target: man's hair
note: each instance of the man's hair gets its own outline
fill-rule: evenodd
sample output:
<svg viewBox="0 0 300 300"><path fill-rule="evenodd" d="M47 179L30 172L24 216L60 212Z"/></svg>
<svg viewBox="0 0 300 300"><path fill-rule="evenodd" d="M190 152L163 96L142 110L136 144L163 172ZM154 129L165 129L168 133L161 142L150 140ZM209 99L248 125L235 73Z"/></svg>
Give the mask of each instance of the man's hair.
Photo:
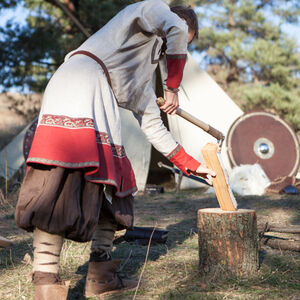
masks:
<svg viewBox="0 0 300 300"><path fill-rule="evenodd" d="M189 29L193 29L195 32L195 38L198 38L198 19L196 14L193 9L189 6L177 5L179 6L174 6L170 8L172 12L176 14L181 18L183 18L186 22L189 28Z"/></svg>

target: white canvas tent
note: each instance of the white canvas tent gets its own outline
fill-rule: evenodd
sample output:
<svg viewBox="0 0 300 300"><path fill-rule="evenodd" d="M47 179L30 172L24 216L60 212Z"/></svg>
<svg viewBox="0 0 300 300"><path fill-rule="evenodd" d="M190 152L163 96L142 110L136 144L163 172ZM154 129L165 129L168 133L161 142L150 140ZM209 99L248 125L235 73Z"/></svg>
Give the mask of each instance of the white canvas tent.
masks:
<svg viewBox="0 0 300 300"><path fill-rule="evenodd" d="M9 181L14 175L21 167L24 163L23 147L23 143L26 132L29 128L30 124L24 128L9 144L0 151L0 177L5 178Z"/></svg>
<svg viewBox="0 0 300 300"><path fill-rule="evenodd" d="M180 103L180 107L199 119L219 130L226 136L231 125L243 112L222 89L206 72L202 70L192 56L188 55L187 63L184 71L184 75L179 94ZM168 120L171 133L175 138L185 149L188 153L203 163L203 158L201 154L202 147L209 142L216 142L216 139L205 132L201 129L190 123L178 116L174 116L168 115ZM199 183L184 177L180 186L182 189L187 188L199 187ZM230 170L230 166L224 141L221 154L222 160L225 168ZM163 73L163 68L161 68Z"/></svg>
<svg viewBox="0 0 300 300"><path fill-rule="evenodd" d="M179 91L180 107L196 117L214 127L223 133L225 137L231 125L243 112L208 74L200 68L198 64L189 53L184 73L184 77ZM139 190L144 190L145 187L151 159L150 158L151 145L145 138L131 112L122 112L123 139L128 157L129 157L136 175ZM185 149L188 153L200 161L204 161L200 151L204 145L209 142L216 142L216 140L201 129L190 123L178 116L168 115L168 122L171 133L175 138ZM200 187L202 184L184 177L180 186L182 189L189 188ZM224 142L222 148L222 159L225 167L229 172L230 167ZM163 64L159 64L162 78L166 78L166 73Z"/></svg>
<svg viewBox="0 0 300 300"><path fill-rule="evenodd" d="M183 80L180 89L179 98L181 107L195 116L219 130L226 136L227 132L231 125L243 112L216 83L206 72L201 69L191 55L188 55L187 63L185 68ZM144 190L147 180L151 159L151 145L145 138L145 137L132 113L124 109L120 109L122 124L122 133L125 149L134 169L139 190ZM215 141L215 139L200 129L177 116L168 116L168 121L170 130L174 137L186 150L190 154L202 162L201 149L207 142ZM23 153L23 141L26 128L7 146L0 152L0 176L5 177L9 180L24 162ZM198 187L200 184L184 177L180 188L189 188ZM224 143L223 142L222 157L225 167L229 168L228 160ZM160 70L162 74L162 78L165 78L164 66L160 64Z"/></svg>

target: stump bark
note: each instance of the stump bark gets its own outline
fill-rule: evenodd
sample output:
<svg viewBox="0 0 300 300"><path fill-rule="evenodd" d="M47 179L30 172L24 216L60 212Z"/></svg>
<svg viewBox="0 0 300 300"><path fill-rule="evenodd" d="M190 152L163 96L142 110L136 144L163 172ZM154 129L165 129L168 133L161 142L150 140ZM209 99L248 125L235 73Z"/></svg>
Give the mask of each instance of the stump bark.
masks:
<svg viewBox="0 0 300 300"><path fill-rule="evenodd" d="M199 266L200 272L205 274L212 273L217 274L217 273L243 277L244 276L254 276L257 272L259 266L258 247L258 243L257 220L255 210L240 209L233 211L224 211L219 208L198 209L198 220L199 258Z"/></svg>

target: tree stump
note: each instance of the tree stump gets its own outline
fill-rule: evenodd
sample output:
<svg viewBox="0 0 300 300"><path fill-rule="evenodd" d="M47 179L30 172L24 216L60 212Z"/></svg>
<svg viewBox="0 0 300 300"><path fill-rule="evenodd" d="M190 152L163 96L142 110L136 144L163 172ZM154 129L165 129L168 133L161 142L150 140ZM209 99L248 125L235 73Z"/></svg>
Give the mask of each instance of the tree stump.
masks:
<svg viewBox="0 0 300 300"><path fill-rule="evenodd" d="M241 209L234 211L224 211L219 208L198 209L198 220L199 258L199 269L202 274L217 273L243 277L244 276L251 276L256 274L259 266L258 247L258 243L257 220L255 210Z"/></svg>

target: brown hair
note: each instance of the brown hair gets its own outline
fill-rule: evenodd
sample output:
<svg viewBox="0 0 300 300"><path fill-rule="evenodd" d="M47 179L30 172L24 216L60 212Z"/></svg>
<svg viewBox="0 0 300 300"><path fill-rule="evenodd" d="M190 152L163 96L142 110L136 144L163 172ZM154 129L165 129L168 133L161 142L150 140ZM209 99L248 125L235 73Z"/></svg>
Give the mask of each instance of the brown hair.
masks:
<svg viewBox="0 0 300 300"><path fill-rule="evenodd" d="M176 14L181 18L183 18L186 22L189 28L195 31L195 38L198 38L198 19L196 14L193 9L189 6L177 5L179 6L174 6L170 8L172 12Z"/></svg>

